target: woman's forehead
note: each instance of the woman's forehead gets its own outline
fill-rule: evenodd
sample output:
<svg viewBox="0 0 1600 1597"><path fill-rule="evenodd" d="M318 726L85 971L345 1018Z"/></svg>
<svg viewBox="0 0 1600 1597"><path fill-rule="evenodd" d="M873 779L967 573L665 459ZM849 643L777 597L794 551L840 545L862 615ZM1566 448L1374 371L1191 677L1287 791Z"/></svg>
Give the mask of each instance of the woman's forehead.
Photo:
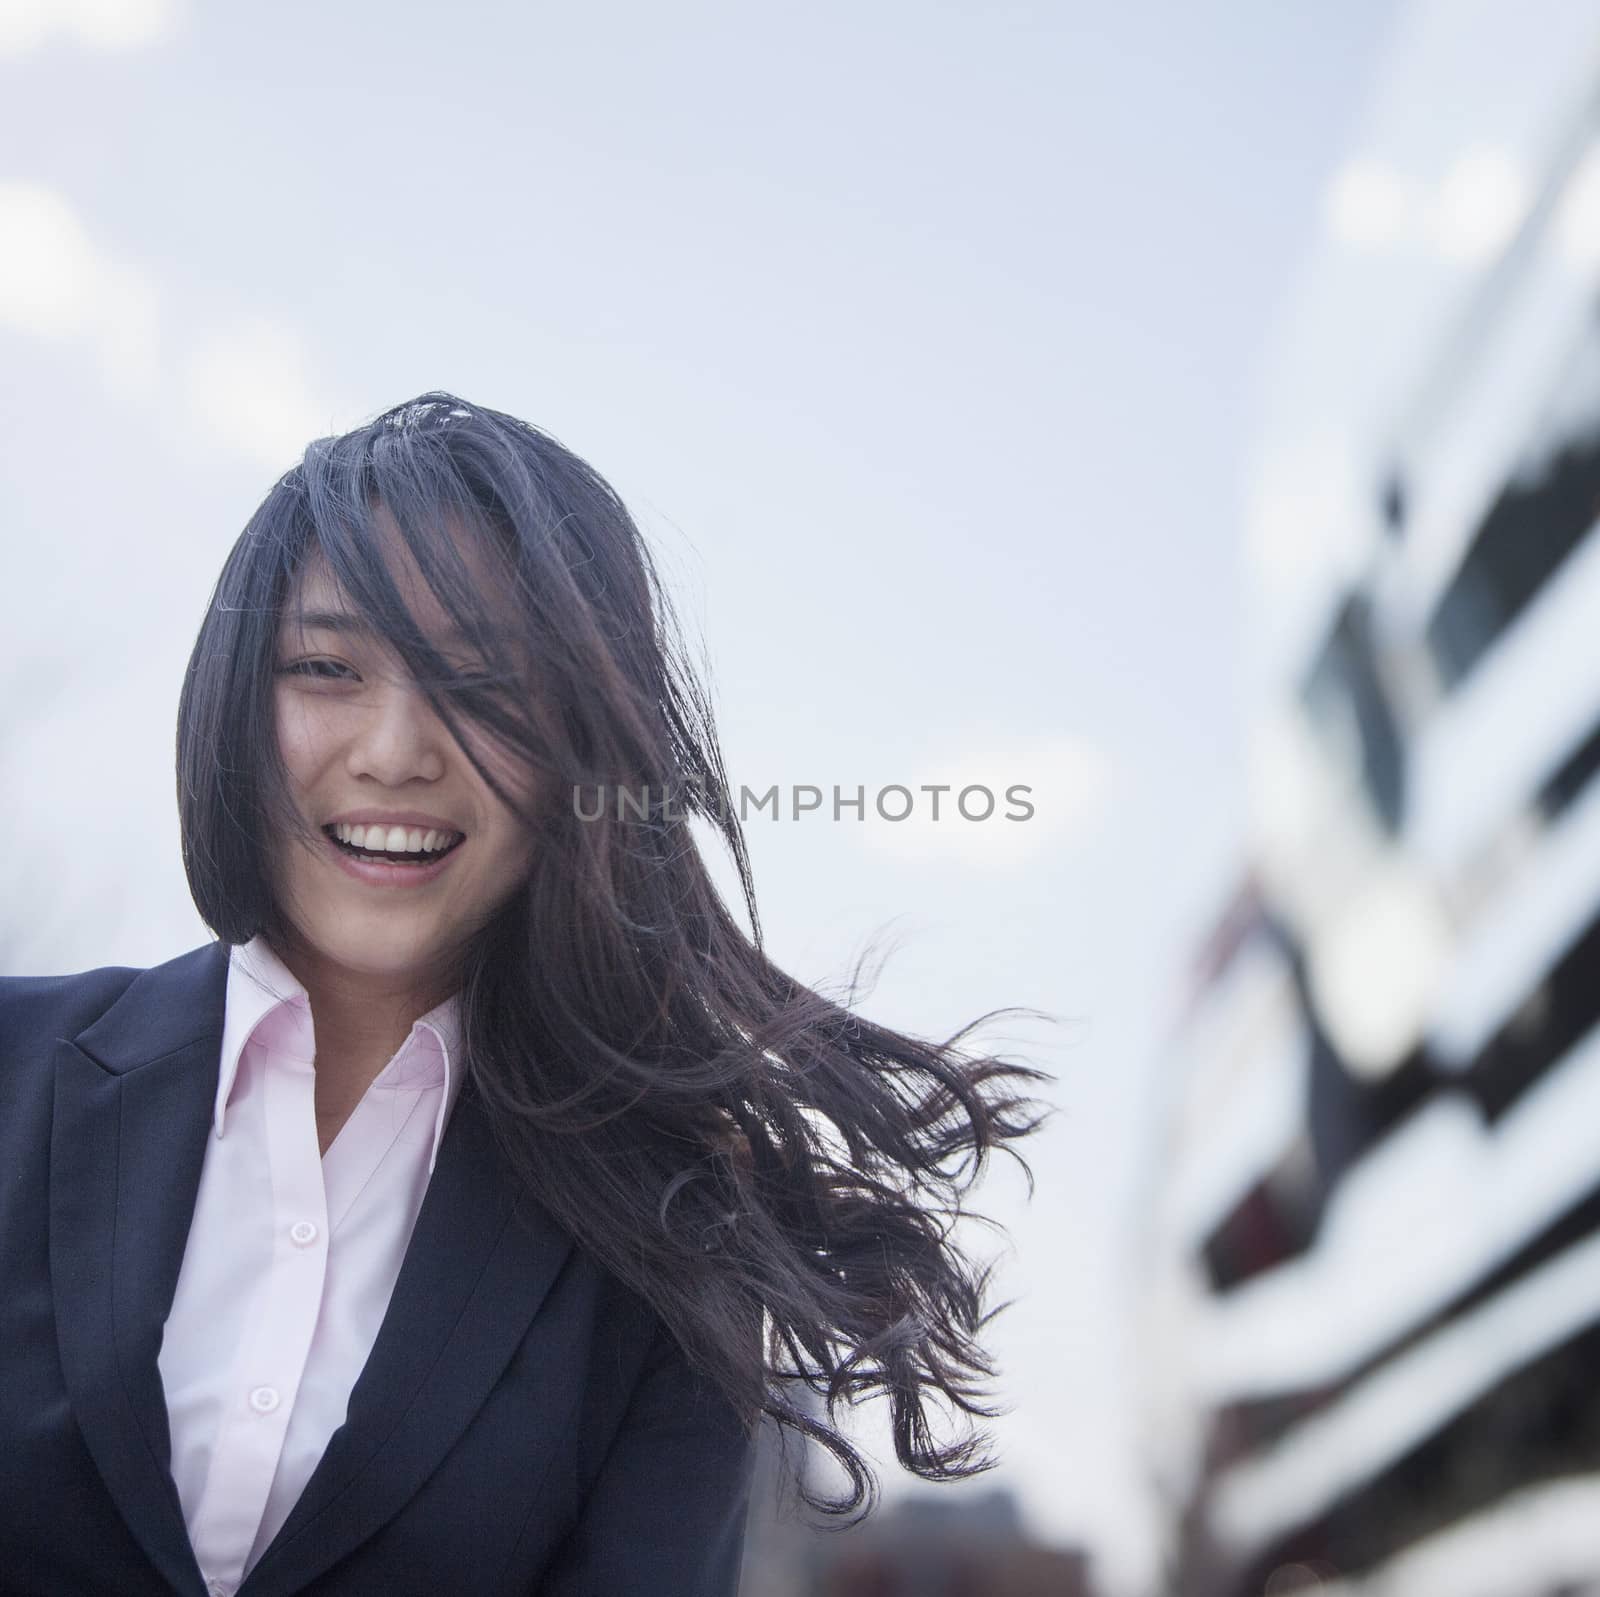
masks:
<svg viewBox="0 0 1600 1597"><path fill-rule="evenodd" d="M456 633L456 621L428 582L418 562L388 512L379 506L374 514L378 548L401 599L426 636ZM304 626L342 615L359 616L359 608L335 575L321 546L313 546L291 586L283 616L285 626ZM466 567L478 613L499 633L520 631L508 594L507 571L493 568L504 563L491 560L481 541L446 523L441 529L441 542L447 538Z"/></svg>

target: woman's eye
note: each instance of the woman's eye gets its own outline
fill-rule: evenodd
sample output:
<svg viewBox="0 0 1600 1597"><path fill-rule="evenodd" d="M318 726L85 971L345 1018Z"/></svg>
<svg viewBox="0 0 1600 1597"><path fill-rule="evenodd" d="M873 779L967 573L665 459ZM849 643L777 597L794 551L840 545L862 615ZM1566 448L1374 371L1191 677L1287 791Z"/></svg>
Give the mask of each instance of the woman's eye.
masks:
<svg viewBox="0 0 1600 1597"><path fill-rule="evenodd" d="M445 686L452 687L474 689L493 686L503 680L501 674L488 670L480 663L469 664L449 662L451 674Z"/></svg>
<svg viewBox="0 0 1600 1597"><path fill-rule="evenodd" d="M324 680L340 680L339 673L344 673L349 679L354 679L355 673L348 667L339 662L326 659L311 658L288 663L280 668L281 674L294 674L305 675Z"/></svg>

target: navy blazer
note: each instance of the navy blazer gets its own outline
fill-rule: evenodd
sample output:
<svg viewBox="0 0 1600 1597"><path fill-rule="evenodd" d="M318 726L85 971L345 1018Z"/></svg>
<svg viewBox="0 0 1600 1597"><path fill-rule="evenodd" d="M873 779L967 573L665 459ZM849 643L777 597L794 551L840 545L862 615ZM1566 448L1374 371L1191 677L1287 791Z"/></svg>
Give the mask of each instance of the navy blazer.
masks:
<svg viewBox="0 0 1600 1597"><path fill-rule="evenodd" d="M287 1521L239 1589L239 1597L448 1597L719 1597L736 1591L754 1447L730 1406L692 1374L679 1346L637 1296L595 1265L514 1183L468 1082L453 1111L388 1310L340 1425ZM219 1072L228 949L215 943L145 972L115 967L62 978L0 979L0 1592L12 1594L206 1597L171 1474L167 1412L157 1359L193 1212Z"/></svg>

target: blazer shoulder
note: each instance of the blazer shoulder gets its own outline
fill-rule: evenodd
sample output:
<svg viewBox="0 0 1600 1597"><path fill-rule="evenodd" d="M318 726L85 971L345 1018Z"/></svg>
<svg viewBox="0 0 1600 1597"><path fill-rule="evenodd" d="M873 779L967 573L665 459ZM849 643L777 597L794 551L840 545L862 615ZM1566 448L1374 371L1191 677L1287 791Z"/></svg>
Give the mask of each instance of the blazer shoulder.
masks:
<svg viewBox="0 0 1600 1597"><path fill-rule="evenodd" d="M8 1055L32 1042L75 1036L113 1005L144 971L135 967L106 966L79 973L51 976L0 976L0 1053Z"/></svg>

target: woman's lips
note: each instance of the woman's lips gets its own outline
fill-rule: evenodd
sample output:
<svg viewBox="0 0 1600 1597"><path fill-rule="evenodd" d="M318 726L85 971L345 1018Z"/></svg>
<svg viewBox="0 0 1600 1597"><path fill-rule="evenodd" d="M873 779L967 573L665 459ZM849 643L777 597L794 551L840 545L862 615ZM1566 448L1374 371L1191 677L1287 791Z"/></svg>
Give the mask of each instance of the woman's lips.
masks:
<svg viewBox="0 0 1600 1597"><path fill-rule="evenodd" d="M446 851L435 861L424 864L383 863L353 856L332 839L324 836L324 846L340 869L357 880L373 886L399 888L422 886L436 879L447 869L458 852L467 845L464 840Z"/></svg>

